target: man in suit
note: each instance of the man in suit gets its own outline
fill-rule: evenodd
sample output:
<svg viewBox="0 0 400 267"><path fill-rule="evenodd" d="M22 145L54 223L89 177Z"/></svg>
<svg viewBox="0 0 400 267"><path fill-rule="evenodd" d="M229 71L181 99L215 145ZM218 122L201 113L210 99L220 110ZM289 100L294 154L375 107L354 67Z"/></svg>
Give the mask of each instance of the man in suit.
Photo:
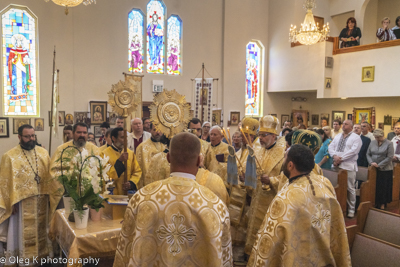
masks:
<svg viewBox="0 0 400 267"><path fill-rule="evenodd" d="M360 136L362 141L362 146L358 155L357 164L358 166L367 167L368 167L368 163L366 155L369 146L371 142L371 139L361 134L361 125L359 124L355 124L353 127L353 132Z"/></svg>

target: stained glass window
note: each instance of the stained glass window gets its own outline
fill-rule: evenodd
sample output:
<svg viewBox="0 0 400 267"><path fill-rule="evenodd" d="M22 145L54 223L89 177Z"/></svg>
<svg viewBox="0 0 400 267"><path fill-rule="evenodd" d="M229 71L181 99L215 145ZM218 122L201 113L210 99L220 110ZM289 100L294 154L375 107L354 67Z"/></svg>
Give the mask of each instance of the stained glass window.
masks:
<svg viewBox="0 0 400 267"><path fill-rule="evenodd" d="M142 73L144 64L143 59L143 44L144 22L144 16L141 11L137 9L133 9L128 16L129 41L129 45L128 66L130 72Z"/></svg>
<svg viewBox="0 0 400 267"><path fill-rule="evenodd" d="M167 41L168 39L167 46L168 44L167 53L167 74L172 75L181 75L181 44L182 26L182 22L179 16L175 15L171 15L167 22Z"/></svg>
<svg viewBox="0 0 400 267"><path fill-rule="evenodd" d="M1 14L1 27L2 45L1 52L3 72L2 70L3 79L4 116L39 116L39 91L37 77L38 71L37 50L38 52L37 27L37 17L27 8L9 5Z"/></svg>
<svg viewBox="0 0 400 267"><path fill-rule="evenodd" d="M245 116L262 116L262 91L263 71L264 49L263 45L258 41L252 41L247 44L246 49L246 89L245 112Z"/></svg>
<svg viewBox="0 0 400 267"><path fill-rule="evenodd" d="M160 0L151 0L147 5L147 73L153 73L164 74L164 43L165 21L166 8L164 3Z"/></svg>

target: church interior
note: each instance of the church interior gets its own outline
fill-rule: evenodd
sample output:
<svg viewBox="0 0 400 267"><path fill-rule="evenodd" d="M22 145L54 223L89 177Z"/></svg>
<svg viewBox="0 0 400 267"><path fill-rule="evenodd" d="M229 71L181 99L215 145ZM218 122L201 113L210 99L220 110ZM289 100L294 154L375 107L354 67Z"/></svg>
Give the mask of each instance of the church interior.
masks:
<svg viewBox="0 0 400 267"><path fill-rule="evenodd" d="M327 125L333 130L334 120L350 121L354 124L369 123L371 133L380 128L385 136L395 131L396 123L400 121L400 95L396 77L400 70L394 56L400 48L399 38L382 41L377 36L377 30L383 27L385 18L389 18L391 33L400 37L400 1L385 0L201 0L3 0L0 3L1 59L0 155L4 154L19 143L18 127L27 123L34 127L37 141L52 157L58 147L64 144L63 128L79 121L90 122L88 132L94 133L99 148L100 124L94 121L108 122L113 127L117 115L108 101L111 88L128 77L140 77L140 102L136 111L131 111L126 120L126 131L132 132L130 120L153 116L152 107L155 96L164 90L174 90L184 97L190 108L189 116L199 118L202 126L208 120L211 127L217 125L233 134L239 130L239 122L248 117L261 121L270 114L278 121L277 134L283 130L285 121L291 121L293 127L315 131ZM368 165L356 173L365 181L357 190L356 214L348 217L346 211L346 190L338 190L342 185L347 188L347 178L323 169L324 176L335 181L334 189L344 217L351 261L341 266L395 266L400 258L400 234L396 226L399 222L400 174L400 162L393 165L392 197L382 213L375 207L376 172L369 172ZM307 12L304 7L311 2L316 4L312 9L313 18L318 24L314 30L323 33L323 26L329 27L329 31L312 43L301 40L300 29ZM354 46L346 47L347 42L340 37L350 17L354 18L361 33ZM235 253L244 254L232 244L233 266L251 266L250 252L235 260ZM377 265L371 265L369 254L388 258ZM107 259L99 266L128 266L113 260ZM20 22L15 16L14 9L24 13ZM77 6L62 7L63 2L77 2ZM50 113L55 110L58 114L58 122L54 122ZM62 247L64 258L68 258L68 248ZM15 53L15 63L9 60L11 53ZM264 266L285 266L268 262ZM205 93L201 80L207 81ZM179 266L164 264L150 266ZM10 32L19 31L11 38ZM86 258L92 255L81 252ZM130 266L146 266L142 263ZM0 210L5 209L0 201ZM29 99L17 100L21 96ZM378 251L370 251L373 246ZM55 91L58 99L54 100Z"/></svg>

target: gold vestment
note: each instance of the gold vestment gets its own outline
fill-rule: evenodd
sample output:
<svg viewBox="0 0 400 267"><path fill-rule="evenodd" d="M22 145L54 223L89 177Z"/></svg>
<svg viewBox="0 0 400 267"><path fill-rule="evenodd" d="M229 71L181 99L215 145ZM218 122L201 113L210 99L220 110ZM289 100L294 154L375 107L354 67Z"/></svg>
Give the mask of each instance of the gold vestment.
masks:
<svg viewBox="0 0 400 267"><path fill-rule="evenodd" d="M219 166L219 170L217 171L214 170L214 172L218 174L223 180L226 187L228 187L227 182L227 164L229 153L228 149L229 145L221 141L217 146L210 146L212 151L215 156L220 155L224 155L224 160L223 162L219 162L217 161Z"/></svg>
<svg viewBox="0 0 400 267"><path fill-rule="evenodd" d="M334 189L329 181L324 177L311 172L310 177L315 193L314 197L309 181L305 175L285 185L271 203L261 227L258 232L257 239L252 250L248 267L262 266L351 266L349 249L344 220L341 208L335 197Z"/></svg>
<svg viewBox="0 0 400 267"><path fill-rule="evenodd" d="M113 181L115 188L113 192L114 195L120 195L124 194L123 188L124 174L123 172L119 177L115 168L114 165L121 155L121 152L117 151L111 146L101 152L100 156L103 157L104 155L109 157L108 163L111 167L108 173L109 176ZM133 182L137 186L139 182L142 173L139 165L137 161L134 153L128 148L128 154L127 167L125 168L127 172L127 180Z"/></svg>
<svg viewBox="0 0 400 267"><path fill-rule="evenodd" d="M226 204L228 200L228 194L225 186L221 177L216 174L209 171L200 167L196 175L196 182L208 188L214 193ZM149 166L149 170L146 176L146 180L149 183L166 179L170 176L170 165L167 160L166 153L162 152L153 157Z"/></svg>
<svg viewBox="0 0 400 267"><path fill-rule="evenodd" d="M100 147L99 146L99 151L102 152L109 147L106 143L105 145L104 145Z"/></svg>
<svg viewBox="0 0 400 267"><path fill-rule="evenodd" d="M204 167L208 170L212 172L216 173L219 175L221 174L220 167L214 153L211 148L211 144L201 139L198 140L201 142L201 149L200 153L203 157L204 158L203 163L204 161Z"/></svg>
<svg viewBox="0 0 400 267"><path fill-rule="evenodd" d="M232 257L229 214L226 205L213 193L205 187L200 185L195 181L187 178L175 177L152 183L139 190L130 201L126 210L118 244L114 263L114 267L135 266L205 266L210 267L233 266Z"/></svg>
<svg viewBox="0 0 400 267"><path fill-rule="evenodd" d="M245 252L250 255L256 236L257 232L261 225L270 204L274 197L276 192L270 188L264 188L259 178L258 180L256 189L252 193L252 198L248 218L249 218L246 241ZM285 140L281 138L277 140L274 146L270 149L260 148L255 151L255 155L260 163L262 168L261 170L257 164L257 176L259 177L264 174L271 176L275 176L279 175L284 159L286 144Z"/></svg>
<svg viewBox="0 0 400 267"><path fill-rule="evenodd" d="M136 157L137 161L139 164L142 171L142 175L138 185L138 189L139 189L147 185L145 179L148 169L149 171L150 162L153 156L154 156L158 153L163 152L166 148L166 147L163 143L159 142L153 142L151 138L150 138L139 145L136 150Z"/></svg>
<svg viewBox="0 0 400 267"><path fill-rule="evenodd" d="M5 256L19 256L27 259L31 259L36 256L45 257L49 253L47 245L47 235L46 230L48 226L49 220L54 212L61 198L63 190L57 180L52 178L49 173L50 159L47 150L38 146L31 150L23 150L19 145L5 153L2 157L0 170L0 217L1 231L0 242L7 242L7 236L10 237L8 232L9 226L13 227L14 231L20 231L12 235L19 236L19 253L16 251L11 251L11 255ZM19 209L19 225L7 225L14 205L18 205ZM39 185L35 179L36 171L40 179Z"/></svg>

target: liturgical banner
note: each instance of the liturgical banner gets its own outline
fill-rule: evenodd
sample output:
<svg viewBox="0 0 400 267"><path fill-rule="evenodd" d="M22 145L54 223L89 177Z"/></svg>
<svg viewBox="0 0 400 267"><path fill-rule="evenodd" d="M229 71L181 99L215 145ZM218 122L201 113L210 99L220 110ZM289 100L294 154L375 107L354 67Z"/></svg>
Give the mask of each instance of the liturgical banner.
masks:
<svg viewBox="0 0 400 267"><path fill-rule="evenodd" d="M196 78L195 81L195 103L194 116L201 119L201 112L203 112L203 121L208 121L210 122L212 118L212 96L213 82L213 78L208 78L204 79L203 89L201 83L202 79L200 78Z"/></svg>

